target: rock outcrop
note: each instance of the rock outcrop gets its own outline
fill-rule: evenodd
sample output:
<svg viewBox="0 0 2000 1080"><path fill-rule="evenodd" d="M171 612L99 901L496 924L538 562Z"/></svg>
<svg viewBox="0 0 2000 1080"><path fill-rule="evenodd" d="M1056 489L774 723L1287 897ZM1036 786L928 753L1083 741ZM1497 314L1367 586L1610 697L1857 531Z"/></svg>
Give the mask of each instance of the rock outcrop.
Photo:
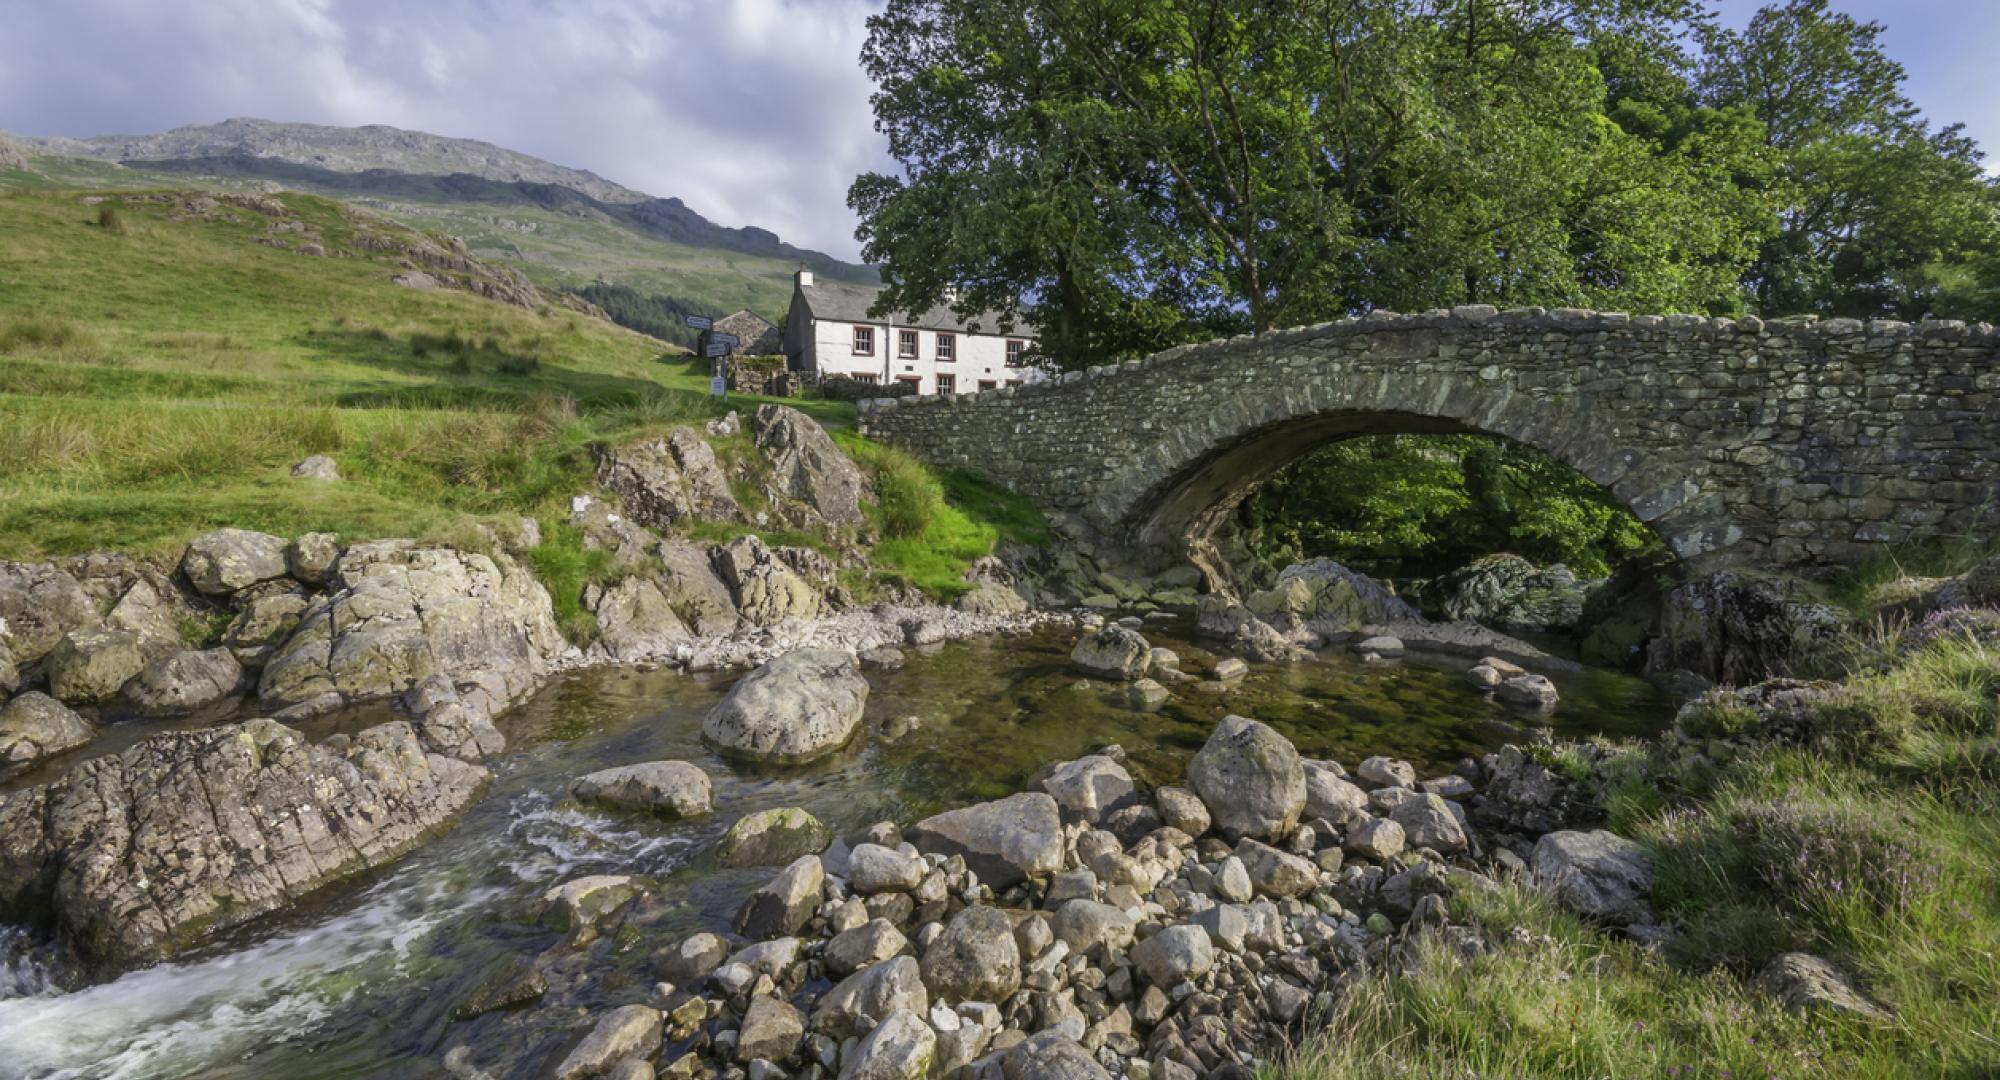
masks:
<svg viewBox="0 0 2000 1080"><path fill-rule="evenodd" d="M824 597L820 589L800 575L778 550L773 550L755 535L745 535L716 550L714 560L718 575L728 587L735 607L744 619L756 625L767 626L789 619L813 618L824 612Z"/></svg>
<svg viewBox="0 0 2000 1080"><path fill-rule="evenodd" d="M852 654L833 650L799 648L770 661L740 680L704 718L703 738L725 755L776 764L798 764L818 759L847 745L858 729L869 689Z"/></svg>
<svg viewBox="0 0 2000 1080"><path fill-rule="evenodd" d="M323 708L395 696L438 673L485 690L487 712L496 711L537 685L567 646L558 631L548 593L532 575L506 558L392 540L353 545L341 557L331 577L336 591L310 606L293 635L273 655L260 676L259 698L266 709Z"/></svg>
<svg viewBox="0 0 2000 1080"><path fill-rule="evenodd" d="M840 528L855 528L863 523L859 501L868 487L858 467L838 449L829 435L815 421L796 410L772 403L758 406L751 420L756 446L768 461L776 494L801 508L800 524L822 524Z"/></svg>
<svg viewBox="0 0 2000 1080"><path fill-rule="evenodd" d="M1782 577L1727 571L1675 587L1666 596L1654 640L1648 646L1646 669L1650 674L1687 670L1719 684L1744 685L1771 676L1809 677L1831 669L1844 627L1842 618L1803 583Z"/></svg>
<svg viewBox="0 0 2000 1080"><path fill-rule="evenodd" d="M1416 610L1378 582L1329 559L1316 559L1305 563L1289 565L1280 571L1272 588L1252 594L1244 603L1250 611L1294 640L1353 632L1368 624L1379 624L1418 618Z"/></svg>
<svg viewBox="0 0 2000 1080"><path fill-rule="evenodd" d="M480 793L489 776L485 769L428 750L409 723L391 722L319 746L272 720L253 721L153 736L122 752L81 763L55 782L0 796L0 911L12 918L48 919L81 957L103 970L163 958L205 934L268 912L342 876L392 860L439 830Z"/></svg>
<svg viewBox="0 0 2000 1080"><path fill-rule="evenodd" d="M71 631L98 626L101 621L99 608L75 577L49 563L0 562L0 625L6 628L0 635L15 665L24 670L39 662Z"/></svg>
<svg viewBox="0 0 2000 1080"><path fill-rule="evenodd" d="M595 448L597 485L618 496L628 517L639 524L664 529L682 520L735 521L742 513L714 451L698 432L686 427L676 427L666 437L631 446Z"/></svg>

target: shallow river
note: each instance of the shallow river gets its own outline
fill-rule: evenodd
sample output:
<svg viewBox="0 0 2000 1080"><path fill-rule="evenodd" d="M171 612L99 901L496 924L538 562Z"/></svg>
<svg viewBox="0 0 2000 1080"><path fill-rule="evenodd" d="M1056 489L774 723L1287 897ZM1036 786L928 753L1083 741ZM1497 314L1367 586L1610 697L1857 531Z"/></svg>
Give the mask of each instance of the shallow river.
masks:
<svg viewBox="0 0 2000 1080"><path fill-rule="evenodd" d="M1213 695L1186 688L1156 712L1137 711L1105 683L1082 688L1065 666L1070 633L955 642L912 656L902 672L870 674L869 733L835 761L777 774L733 767L700 747L700 719L730 680L607 668L565 676L501 721L511 746L490 793L448 834L380 872L320 894L308 907L258 921L178 960L71 993L59 992L34 957L26 929L0 926L0 1078L383 1078L438 1075L444 1049L466 1042L495 1075L534 1075L576 1038L578 1009L644 997L646 952L693 927L723 929L739 898L767 878L771 870L716 870L706 854L728 823L748 811L797 804L846 834L886 817L906 822L943 808L1016 792L1037 767L1118 742L1141 783L1175 782L1217 718L1234 711L1273 723L1308 755L1353 763L1374 752L1409 758L1428 774L1519 735L1524 715L1461 687L1458 661L1365 664L1335 651L1307 663L1257 667L1235 692ZM454 1019L477 990L558 942L529 912L540 891L577 874L606 872L645 874L659 885L638 919L645 931L599 944L559 965L540 1008ZM699 763L714 778L716 813L698 821L665 823L580 809L557 801L568 780L598 767L674 757ZM1557 734L1649 734L1664 723L1668 710L1640 680L1588 671L1555 678L1564 696L1552 718ZM1180 652L1189 671L1204 668L1208 653L1154 625L1147 636ZM916 726L892 742L882 727L912 716Z"/></svg>

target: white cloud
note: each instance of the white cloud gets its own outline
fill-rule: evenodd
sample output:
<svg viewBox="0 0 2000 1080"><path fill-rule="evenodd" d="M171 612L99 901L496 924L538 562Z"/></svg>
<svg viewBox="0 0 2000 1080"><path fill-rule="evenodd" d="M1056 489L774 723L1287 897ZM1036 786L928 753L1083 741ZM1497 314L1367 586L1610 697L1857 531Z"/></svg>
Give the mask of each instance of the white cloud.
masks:
<svg viewBox="0 0 2000 1080"><path fill-rule="evenodd" d="M424 0L215 0L169 4L153 0L67 0L61 3L17 3L0 38L0 128L33 134L142 133L239 116L338 124L378 123L494 142L658 195L674 195L717 223L769 228L790 241L852 259L857 253L844 193L855 174L890 166L867 103L872 87L857 64L870 0Z"/></svg>

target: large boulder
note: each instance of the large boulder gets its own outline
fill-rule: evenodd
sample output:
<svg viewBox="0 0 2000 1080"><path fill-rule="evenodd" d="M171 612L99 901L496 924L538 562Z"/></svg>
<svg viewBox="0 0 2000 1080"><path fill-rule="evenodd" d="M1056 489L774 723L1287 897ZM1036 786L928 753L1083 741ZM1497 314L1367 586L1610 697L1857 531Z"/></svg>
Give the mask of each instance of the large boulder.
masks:
<svg viewBox="0 0 2000 1080"><path fill-rule="evenodd" d="M0 710L0 779L32 767L49 757L86 745L95 735L94 725L46 694L29 691L9 701Z"/></svg>
<svg viewBox="0 0 2000 1080"><path fill-rule="evenodd" d="M1101 678L1129 681L1143 677L1150 668L1152 648L1144 637L1127 627L1112 625L1086 635L1076 643L1071 654L1071 665L1085 674Z"/></svg>
<svg viewBox="0 0 2000 1080"><path fill-rule="evenodd" d="M840 1080L927 1080L936 1054L937 1034L920 1015L909 1011L899 1011L891 1014L862 1038L840 1072Z"/></svg>
<svg viewBox="0 0 2000 1080"><path fill-rule="evenodd" d="M1127 770L1113 758L1099 753L1057 765L1032 785L1047 793L1056 800L1065 820L1086 822L1094 825L1117 811L1138 802L1136 786Z"/></svg>
<svg viewBox="0 0 2000 1080"><path fill-rule="evenodd" d="M859 726L869 689L852 654L828 649L797 649L771 660L740 680L704 718L703 737L724 755L779 764L805 763L836 751L850 742Z"/></svg>
<svg viewBox="0 0 2000 1080"><path fill-rule="evenodd" d="M594 447L597 464L596 479L599 486L618 496L628 517L641 524L663 529L689 517L712 521L733 521L741 518L741 509L731 492L726 475L708 443L692 428L676 427L667 436L627 447Z"/></svg>
<svg viewBox="0 0 2000 1080"><path fill-rule="evenodd" d="M1252 594L1244 603L1250 612L1281 630L1291 627L1321 636L1355 631L1364 625L1402 621L1417 618L1417 611L1381 584L1330 559L1316 559L1281 569L1272 587Z"/></svg>
<svg viewBox="0 0 2000 1080"><path fill-rule="evenodd" d="M70 631L44 660L50 691L56 697L68 703L94 705L107 703L117 698L126 684L140 674L148 662L147 642L140 633L130 630L102 627Z"/></svg>
<svg viewBox="0 0 2000 1080"><path fill-rule="evenodd" d="M1650 861L1638 844L1605 830L1552 832L1542 836L1533 850L1530 865L1533 881L1565 908L1587 918L1613 925L1647 920L1650 912L1645 899L1654 881Z"/></svg>
<svg viewBox="0 0 2000 1080"><path fill-rule="evenodd" d="M1187 923L1167 927L1135 945L1130 951L1131 961L1149 983L1162 988L1169 988L1182 982L1200 978L1214 966L1214 950L1208 933L1197 925Z"/></svg>
<svg viewBox="0 0 2000 1080"><path fill-rule="evenodd" d="M1251 660L1265 662L1301 659L1307 655L1304 649L1244 605L1217 594L1201 596L1196 606L1197 632L1203 636L1220 640L1225 647Z"/></svg>
<svg viewBox="0 0 2000 1080"><path fill-rule="evenodd" d="M617 808L638 810L670 817L694 816L709 813L712 803L712 785L706 773L690 762L665 760L608 768L585 775L572 783L571 792L577 799Z"/></svg>
<svg viewBox="0 0 2000 1080"><path fill-rule="evenodd" d="M246 687L245 671L228 648L178 652L150 663L124 687L124 697L142 715L155 717L188 715L219 704L241 693Z"/></svg>
<svg viewBox="0 0 2000 1080"><path fill-rule="evenodd" d="M646 577L630 576L608 586L592 584L586 587L583 596L584 606L594 614L597 623L598 647L612 660L625 662L672 657L680 645L691 642L694 638L656 582Z"/></svg>
<svg viewBox="0 0 2000 1080"><path fill-rule="evenodd" d="M297 730L261 719L149 737L123 752L86 761L53 782L0 797L0 915L51 913L61 934L84 959L106 969L162 958L206 934L273 910L326 884L395 858L439 831L482 791L490 775L486 769L429 751L408 722L387 722L331 744L313 745Z"/></svg>
<svg viewBox="0 0 2000 1080"><path fill-rule="evenodd" d="M744 1064L760 1059L770 1062L783 1061L791 1056L804 1036L804 1018L795 1007L780 998L766 995L754 998L745 1011L739 1032L736 1053L737 1061Z"/></svg>
<svg viewBox="0 0 2000 1080"><path fill-rule="evenodd" d="M648 1056L656 1052L660 1041L664 1020L659 1010L640 1004L630 1004L611 1010L603 1016L588 1035L557 1065L555 1080L582 1080L607 1074L621 1061L631 1058Z"/></svg>
<svg viewBox="0 0 2000 1080"><path fill-rule="evenodd" d="M864 521L859 504L867 485L859 469L840 450L818 424L797 410L773 404L760 405L751 418L756 445L769 464L775 492L805 508L800 517L835 526L856 527Z"/></svg>
<svg viewBox="0 0 2000 1080"><path fill-rule="evenodd" d="M977 804L930 817L914 825L906 835L921 851L963 856L981 882L1000 890L1030 878L1043 877L1062 869L1064 845L1060 813L1055 800L1045 793L1023 793L1000 800Z"/></svg>
<svg viewBox="0 0 2000 1080"><path fill-rule="evenodd" d="M1547 632L1575 630L1582 618L1593 587L1602 583L1580 581L1570 569L1558 563L1543 569L1517 555L1495 553L1431 581L1422 592L1426 607L1449 620L1469 620L1511 631Z"/></svg>
<svg viewBox="0 0 2000 1080"><path fill-rule="evenodd" d="M287 539L255 531L225 528L204 534L189 542L180 564L182 572L195 589L208 596L227 596L248 587L287 576Z"/></svg>
<svg viewBox="0 0 2000 1080"><path fill-rule="evenodd" d="M1215 826L1229 838L1278 839L1295 829L1306 802L1306 779L1299 755L1290 741L1264 723L1231 714L1221 721L1187 768L1191 785L1209 809Z"/></svg>
<svg viewBox="0 0 2000 1080"><path fill-rule="evenodd" d="M75 577L52 565L0 561L0 643L10 652L13 663L24 669L44 658L70 631L97 626L101 621L100 608Z"/></svg>
<svg viewBox="0 0 2000 1080"><path fill-rule="evenodd" d="M951 920L925 950L920 964L924 982L934 999L953 1004L964 1001L1003 1002L1022 986L1022 961L1010 918L994 907L977 905L965 908Z"/></svg>
<svg viewBox="0 0 2000 1080"><path fill-rule="evenodd" d="M1719 685L1746 685L1771 676L1809 676L1837 673L1844 620L1804 582L1779 576L1738 571L1725 571L1672 588L1664 598L1656 636L1647 648L1646 672L1691 671Z"/></svg>
<svg viewBox="0 0 2000 1080"><path fill-rule="evenodd" d="M717 549L713 557L717 573L730 590L734 605L741 617L756 625L767 626L789 619L815 618L825 611L825 599L820 589L798 573L775 551L754 535L745 535Z"/></svg>
<svg viewBox="0 0 2000 1080"><path fill-rule="evenodd" d="M435 674L483 685L494 699L483 704L493 712L537 686L567 646L557 627L549 595L533 575L506 557L419 546L409 541L377 541L353 545L342 555L332 578L339 590L312 605L293 634L265 665L258 690L263 706L272 710L319 702L347 703L385 698L407 691Z"/></svg>

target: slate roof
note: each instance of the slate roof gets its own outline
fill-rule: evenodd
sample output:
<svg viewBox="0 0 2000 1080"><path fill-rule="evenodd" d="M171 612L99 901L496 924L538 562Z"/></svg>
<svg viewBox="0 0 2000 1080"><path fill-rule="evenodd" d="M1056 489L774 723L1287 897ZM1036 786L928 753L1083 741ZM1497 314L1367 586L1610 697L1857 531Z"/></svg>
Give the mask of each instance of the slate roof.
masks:
<svg viewBox="0 0 2000 1080"><path fill-rule="evenodd" d="M983 312L970 321L959 319L947 306L912 317L908 312L896 312L884 319L873 318L867 313L881 290L856 285L834 282L815 281L813 285L797 285L815 318L858 323L892 322L896 327L938 330L957 333L1002 336L999 315ZM1033 335L1027 327L1019 325L1005 336L1033 340Z"/></svg>
<svg viewBox="0 0 2000 1080"><path fill-rule="evenodd" d="M714 321L714 330L738 336L741 343L734 351L747 356L775 355L782 352L782 334L778 327L755 313L743 309Z"/></svg>

